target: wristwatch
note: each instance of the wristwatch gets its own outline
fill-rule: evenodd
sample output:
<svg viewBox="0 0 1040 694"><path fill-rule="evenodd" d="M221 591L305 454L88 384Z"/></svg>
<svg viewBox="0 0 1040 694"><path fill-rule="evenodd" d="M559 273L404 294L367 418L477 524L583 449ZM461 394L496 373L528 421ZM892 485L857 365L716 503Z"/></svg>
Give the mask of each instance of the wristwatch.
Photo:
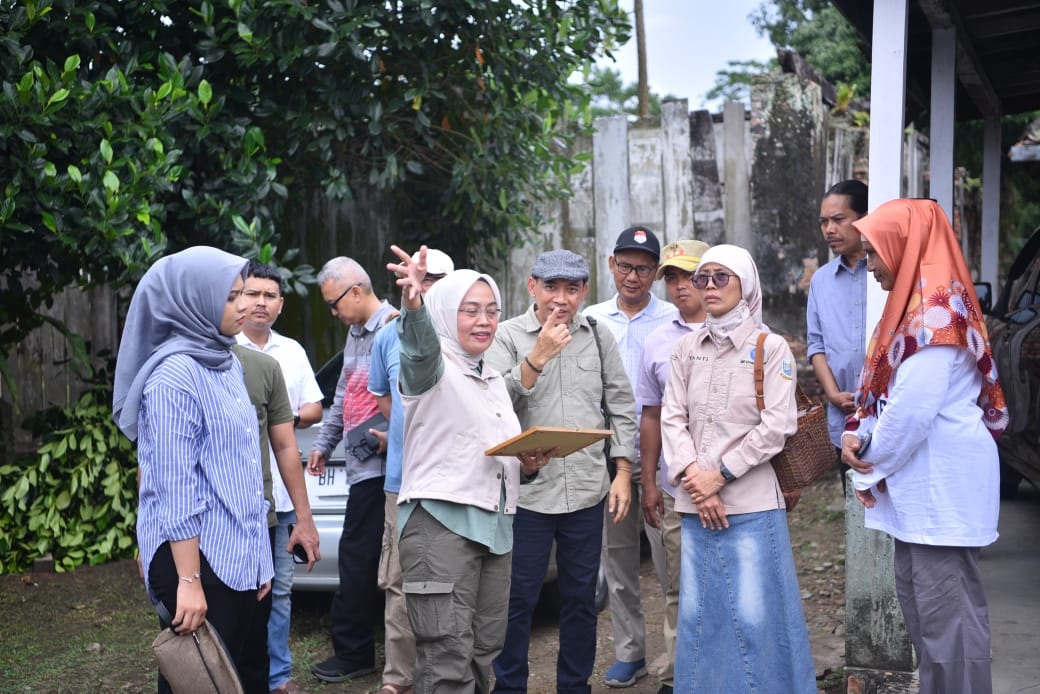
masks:
<svg viewBox="0 0 1040 694"><path fill-rule="evenodd" d="M300 416L299 414L295 414L293 418L293 424L294 428L298 428L298 427L300 420Z"/></svg>
<svg viewBox="0 0 1040 694"><path fill-rule="evenodd" d="M719 470L724 479L727 484L735 480L736 476L729 471L724 464L720 466Z"/></svg>

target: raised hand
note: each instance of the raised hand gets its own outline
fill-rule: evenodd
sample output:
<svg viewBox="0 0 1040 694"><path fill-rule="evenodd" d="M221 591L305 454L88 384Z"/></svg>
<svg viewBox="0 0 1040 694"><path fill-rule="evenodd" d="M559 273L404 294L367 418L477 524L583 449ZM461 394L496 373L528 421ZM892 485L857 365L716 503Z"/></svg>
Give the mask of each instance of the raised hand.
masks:
<svg viewBox="0 0 1040 694"><path fill-rule="evenodd" d="M402 305L411 311L418 310L422 303L421 296L422 282L426 274L426 263L427 247L424 245L420 247L418 261L413 261L410 255L394 244L389 248L399 259L399 263L388 263L386 268L399 276L395 283L402 288Z"/></svg>

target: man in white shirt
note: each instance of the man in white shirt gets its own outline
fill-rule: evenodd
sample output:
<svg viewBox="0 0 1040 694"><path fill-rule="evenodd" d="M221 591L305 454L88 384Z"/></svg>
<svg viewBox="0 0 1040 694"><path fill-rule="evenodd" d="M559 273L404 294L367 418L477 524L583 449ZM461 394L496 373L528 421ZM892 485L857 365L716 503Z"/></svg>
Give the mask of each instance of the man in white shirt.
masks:
<svg viewBox="0 0 1040 694"><path fill-rule="evenodd" d="M242 294L249 303L243 331L236 336L240 345L268 354L279 362L285 381L296 428L305 428L322 421L322 393L316 381L306 352L298 342L272 330L284 304L280 274L274 268L251 260ZM288 545L289 528L297 519L290 498L272 457L272 481L278 524L275 532L274 555L275 576L272 587L273 602L268 627L268 650L270 658L269 688L271 692L289 693L302 691L291 678L291 655L289 651L289 634L291 610L291 592L294 567L291 555L278 549Z"/></svg>
<svg viewBox="0 0 1040 694"><path fill-rule="evenodd" d="M607 327L615 338L631 385L635 387L645 340L653 330L672 321L678 315L675 307L651 294L660 256L660 243L652 231L642 226L633 226L622 232L617 239L609 264L617 292L611 299L586 308L584 315ZM639 576L640 554L640 514L632 511L621 523L605 522L603 543L616 661L605 673L605 683L612 687L628 687L647 674L645 646L645 620L641 603ZM662 567L663 552L659 529L647 526L646 530L656 567ZM633 461L631 498L634 508L640 509L642 490L639 458ZM665 587L667 576L659 569L659 579ZM637 434L635 451L639 452L639 439Z"/></svg>

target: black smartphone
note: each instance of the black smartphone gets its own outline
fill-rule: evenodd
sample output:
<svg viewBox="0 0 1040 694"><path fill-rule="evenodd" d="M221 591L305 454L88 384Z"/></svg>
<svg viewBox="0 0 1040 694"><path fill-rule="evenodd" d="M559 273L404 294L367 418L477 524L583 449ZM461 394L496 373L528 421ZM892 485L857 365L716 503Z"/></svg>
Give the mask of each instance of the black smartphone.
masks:
<svg viewBox="0 0 1040 694"><path fill-rule="evenodd" d="M871 442L872 437L872 433L868 435L863 439L861 441L860 447L856 454L857 457L861 460L863 460Z"/></svg>
<svg viewBox="0 0 1040 694"><path fill-rule="evenodd" d="M292 551L294 564L307 564L309 560L306 550L300 543L294 546ZM295 527L292 523L289 526L289 536L291 537Z"/></svg>

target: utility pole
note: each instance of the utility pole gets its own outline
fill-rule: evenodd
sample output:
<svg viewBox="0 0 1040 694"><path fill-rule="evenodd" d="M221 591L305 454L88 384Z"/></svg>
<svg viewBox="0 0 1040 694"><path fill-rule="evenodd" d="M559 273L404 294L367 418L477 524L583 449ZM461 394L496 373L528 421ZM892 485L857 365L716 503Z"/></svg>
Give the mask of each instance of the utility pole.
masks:
<svg viewBox="0 0 1040 694"><path fill-rule="evenodd" d="M638 75L638 118L647 118L650 114L650 106L645 38L643 0L634 0L637 49Z"/></svg>

